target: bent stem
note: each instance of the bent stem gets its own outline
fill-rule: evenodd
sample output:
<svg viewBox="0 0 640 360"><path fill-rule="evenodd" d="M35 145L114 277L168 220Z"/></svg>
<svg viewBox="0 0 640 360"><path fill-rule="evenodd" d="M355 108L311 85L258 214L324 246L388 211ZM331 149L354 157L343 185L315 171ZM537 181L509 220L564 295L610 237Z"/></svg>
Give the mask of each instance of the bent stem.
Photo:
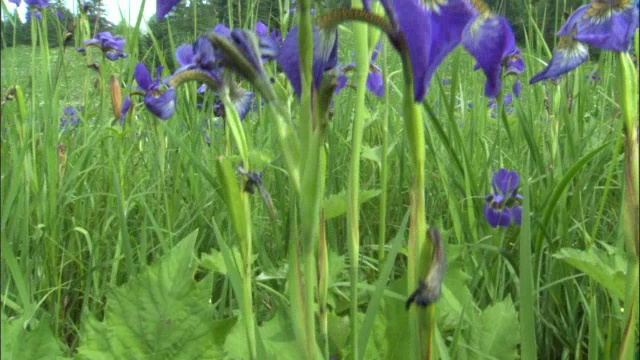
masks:
<svg viewBox="0 0 640 360"><path fill-rule="evenodd" d="M430 265L427 261L419 261L418 256L422 253L428 254L431 259L432 245L426 243L425 192L425 151L424 128L421 109L414 101L413 76L408 53L404 51L402 55L404 82L403 106L405 131L409 139L410 151L415 166L414 171L415 175L410 195L411 201L410 214L410 226L407 250L408 257L407 266L407 283L409 292L417 285L418 279L425 275ZM434 322L433 323L434 313L433 306L422 308L416 306L409 310L409 315L412 332L412 341L415 359L432 359L432 351ZM423 250L424 246L431 247Z"/></svg>
<svg viewBox="0 0 640 360"><path fill-rule="evenodd" d="M358 304L358 272L360 235L359 230L359 205L358 200L359 194L360 158L362 143L365 111L364 102L369 63L368 55L367 24L357 23L353 25L354 30L356 51L356 72L357 76L355 114L352 126L351 162L350 166L348 190L348 202L347 221L350 264L350 318L351 350L353 359L360 359L363 354L358 354L358 326L357 322ZM359 6L360 1L352 0L352 6Z"/></svg>

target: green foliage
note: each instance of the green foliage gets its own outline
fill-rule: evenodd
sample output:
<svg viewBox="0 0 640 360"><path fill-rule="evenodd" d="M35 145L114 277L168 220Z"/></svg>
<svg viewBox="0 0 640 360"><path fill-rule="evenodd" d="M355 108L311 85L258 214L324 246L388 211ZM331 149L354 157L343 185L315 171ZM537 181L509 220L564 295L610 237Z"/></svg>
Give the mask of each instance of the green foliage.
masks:
<svg viewBox="0 0 640 360"><path fill-rule="evenodd" d="M581 250L570 248L563 248L553 255L556 258L564 261L587 275L609 291L620 300L624 300L626 286L625 282L626 278L627 264L626 255L618 249L608 246L606 246L607 251L600 250L593 246L587 250Z"/></svg>
<svg viewBox="0 0 640 360"><path fill-rule="evenodd" d="M1 353L2 359L15 360L53 360L68 359L62 355L64 354L59 340L55 337L51 330L50 316L46 316L39 321L22 317L8 319L3 313L2 318L2 340Z"/></svg>
<svg viewBox="0 0 640 360"><path fill-rule="evenodd" d="M110 292L107 296L107 302L103 321L99 321L92 315L88 314L84 322L84 333L81 346L78 350L80 358L93 359L139 359L143 358L166 359L190 359L219 358L223 356L226 336L235 323L237 319L214 320L213 315L213 306L209 303L212 280L210 276L197 283L192 277L196 269L193 253L197 232L196 230L175 246L171 252L147 269L138 278L132 279L125 285Z"/></svg>
<svg viewBox="0 0 640 360"><path fill-rule="evenodd" d="M513 303L509 297L483 310L479 317L475 319L469 338L469 359L513 359L517 358L517 349L520 339L518 319L518 315Z"/></svg>

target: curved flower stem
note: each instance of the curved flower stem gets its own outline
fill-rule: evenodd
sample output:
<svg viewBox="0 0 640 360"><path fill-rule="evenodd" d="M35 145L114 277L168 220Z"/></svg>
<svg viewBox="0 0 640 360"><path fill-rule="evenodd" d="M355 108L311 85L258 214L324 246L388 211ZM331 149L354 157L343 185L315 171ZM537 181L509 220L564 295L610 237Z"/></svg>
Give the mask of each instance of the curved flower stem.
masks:
<svg viewBox="0 0 640 360"><path fill-rule="evenodd" d="M312 80L313 42L310 0L301 0L299 8L299 49L302 92L301 96L300 117L300 141L302 152L300 167L301 177L299 197L301 220L301 227L304 277L302 314L293 314L302 324L304 339L297 339L307 358L316 359L320 357L316 340L315 325L315 284L317 283L315 253L319 224L321 197L320 165L324 138L317 123L318 119L313 112L314 106L312 99Z"/></svg>
<svg viewBox="0 0 640 360"><path fill-rule="evenodd" d="M410 226L408 242L407 282L409 291L415 287L419 279L426 275L430 265L432 246L425 241L426 235L425 200L425 150L424 127L421 110L418 104L414 103L413 76L409 55L405 50L402 54L404 81L403 106L405 131L409 139L410 150L414 165L415 174L410 196L411 200L410 211ZM434 308L431 306L426 308L414 307L409 313L414 355L415 359L432 359L432 343L434 324ZM424 254L427 256L418 258L419 254ZM431 247L423 250L424 246Z"/></svg>
<svg viewBox="0 0 640 360"><path fill-rule="evenodd" d="M618 93L622 110L622 118L624 122L625 140L625 182L623 204L623 214L627 248L629 254L628 259L627 282L626 287L625 310L627 316L623 330L619 359L632 359L636 340L636 328L638 313L638 299L639 260L640 250L638 217L639 213L639 186L638 121L638 88L637 71L628 53L620 52L618 56Z"/></svg>
<svg viewBox="0 0 640 360"><path fill-rule="evenodd" d="M353 26L355 38L356 62L356 86L355 115L353 121L350 172L349 170L347 225L348 231L348 240L350 263L350 314L351 354L353 359L360 359L363 354L358 354L358 326L357 322L358 316L358 273L360 236L359 231L359 190L360 164L365 112L365 92L369 66L367 25L362 23L355 23ZM359 6L361 2L357 0L352 0L352 7Z"/></svg>

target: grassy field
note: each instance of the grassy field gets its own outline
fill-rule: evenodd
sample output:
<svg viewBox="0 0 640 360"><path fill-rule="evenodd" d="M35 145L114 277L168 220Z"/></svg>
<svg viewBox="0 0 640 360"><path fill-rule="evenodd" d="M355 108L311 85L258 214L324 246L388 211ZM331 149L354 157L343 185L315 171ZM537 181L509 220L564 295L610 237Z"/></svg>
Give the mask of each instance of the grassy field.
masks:
<svg viewBox="0 0 640 360"><path fill-rule="evenodd" d="M92 358L248 358L247 326L255 325L258 353L273 359L299 359L294 295L299 285L320 279L314 296L319 348L333 358L351 358L356 341L360 359L398 359L407 354L413 330L404 303L414 288L407 287L410 194L416 175L402 108L403 80L400 59L386 41L377 60L387 84L385 98L366 94L361 147L353 144L357 91L349 86L335 97L322 146L324 171L316 274L309 275L303 252L305 217L303 196L294 190L271 110L258 99L242 125L251 170L263 172L262 182L278 213L275 221L260 195L240 195L245 179L227 171L237 167L244 155L219 118L212 116L210 97L201 111L195 82L179 88L175 115L167 121L158 120L145 109L140 97L134 97L134 109L120 126L111 105L109 78L115 74L125 94L131 92L135 63L152 57L132 55L111 63L97 49L85 57L71 48L14 47L2 50L2 95L13 87L17 94L2 106L1 158L2 216L2 355L18 359L57 357ZM526 85L550 57L547 49L532 30L528 39L518 39L527 69L518 79L526 86L509 106L491 108L483 94L485 75L473 71L474 59L458 47L437 70L421 109L425 134L426 224L440 230L449 261L441 300L434 305L436 354L442 358L617 359L625 332L628 261L622 217L625 178L624 143L615 56L605 52L558 81ZM524 211L522 225L493 229L484 219L483 206L494 172L502 168L519 172ZM359 153L357 263L352 266L352 224L348 222L351 161ZM297 129L300 106L273 64L266 68L287 95L280 98ZM340 28L340 65L352 62L357 36L350 25ZM62 129L60 123L66 107L78 107L79 123ZM243 211L251 240L248 255L238 227L237 213ZM503 95L510 93L516 77L504 79ZM350 314L354 305L358 312L356 322ZM245 308L247 295L253 299L250 309ZM95 61L100 71L86 67ZM132 34L118 34L133 42Z"/></svg>

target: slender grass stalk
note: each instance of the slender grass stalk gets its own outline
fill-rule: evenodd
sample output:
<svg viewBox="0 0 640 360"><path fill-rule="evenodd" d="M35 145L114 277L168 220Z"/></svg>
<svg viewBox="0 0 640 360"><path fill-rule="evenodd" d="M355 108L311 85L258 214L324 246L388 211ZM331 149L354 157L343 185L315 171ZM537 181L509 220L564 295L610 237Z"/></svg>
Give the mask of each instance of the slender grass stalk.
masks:
<svg viewBox="0 0 640 360"><path fill-rule="evenodd" d="M622 110L622 119L624 123L625 137L625 182L623 204L624 231L628 253L628 263L625 305L626 320L624 325L620 350L620 359L634 359L634 349L637 340L638 294L640 244L639 233L639 191L638 116L638 80L636 70L630 55L622 51L618 55L618 93Z"/></svg>
<svg viewBox="0 0 640 360"><path fill-rule="evenodd" d="M315 284L317 283L315 253L320 213L321 188L320 169L324 138L317 114L318 106L312 102L312 77L311 73L313 58L313 38L310 0L300 0L299 5L299 50L302 92L300 102L300 134L302 155L305 160L301 168L302 178L299 199L300 203L304 281L304 300L303 304L304 334L304 350L307 358L314 359L319 357L315 329ZM314 117L314 104L316 109Z"/></svg>
<svg viewBox="0 0 640 360"><path fill-rule="evenodd" d="M519 293L520 297L520 322L521 344L521 358L524 360L532 360L537 359L534 304L533 274L531 260L531 244L530 197L528 180L522 181L522 194L525 200L523 206L523 212L520 237L520 263L519 276L520 289Z"/></svg>
<svg viewBox="0 0 640 360"><path fill-rule="evenodd" d="M366 84L369 69L368 38L367 25L363 23L354 23L353 27L356 58L356 88L355 113L352 125L352 139L348 188L347 233L350 262L350 320L351 350L353 359L361 359L364 354L359 354L358 341L358 281L359 249L360 245L359 212L360 163L364 123ZM352 0L352 7L359 7L362 3L357 0Z"/></svg>
<svg viewBox="0 0 640 360"><path fill-rule="evenodd" d="M378 259L379 263L383 263L385 255L386 233L387 199L388 194L389 172L388 145L389 146L388 134L389 130L389 116L390 102L389 87L386 81L384 83L384 107L382 115L382 134L380 174L380 191L379 214L378 241ZM389 70L387 60L385 43L384 43L380 52L382 56L382 73L384 79L389 74Z"/></svg>
<svg viewBox="0 0 640 360"><path fill-rule="evenodd" d="M410 208L411 212L408 244L407 279L408 289L414 289L420 277L425 275L430 264L430 256L432 249L423 250L423 246L433 247L425 241L426 235L425 200L425 150L424 127L421 109L414 101L413 80L413 74L408 52L401 53L403 68L404 79L403 104L405 131L409 139L410 152L414 167L413 185L410 193L411 201ZM434 307L430 305L427 309L415 307L410 312L410 327L412 335L412 348L415 359L431 359L435 353L433 347ZM419 259L419 254L428 254L427 259Z"/></svg>

